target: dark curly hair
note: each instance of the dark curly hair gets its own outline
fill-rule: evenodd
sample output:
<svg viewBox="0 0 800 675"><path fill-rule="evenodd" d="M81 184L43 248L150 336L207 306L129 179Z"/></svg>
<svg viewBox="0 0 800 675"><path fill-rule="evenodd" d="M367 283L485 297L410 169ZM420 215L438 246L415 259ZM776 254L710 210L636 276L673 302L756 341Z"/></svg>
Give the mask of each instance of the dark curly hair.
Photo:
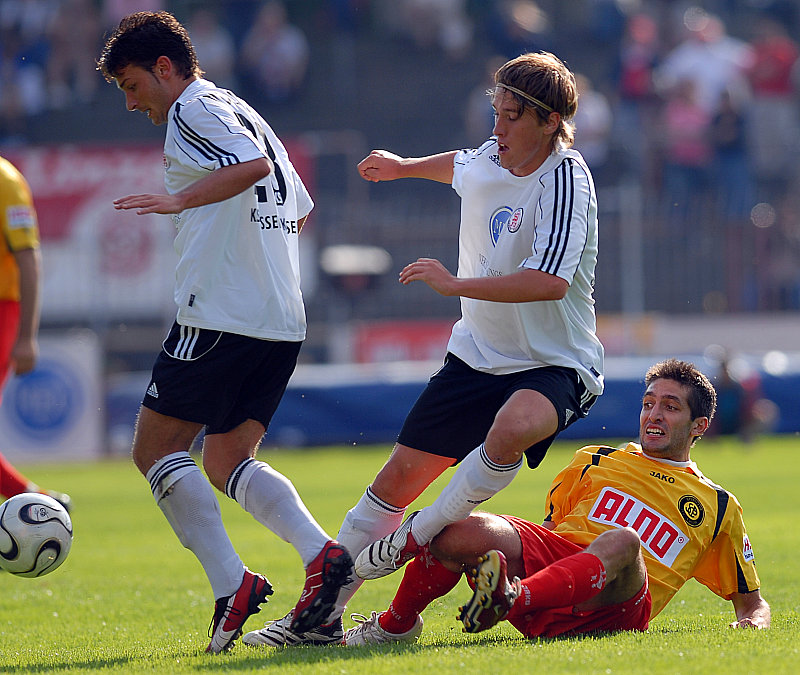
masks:
<svg viewBox="0 0 800 675"><path fill-rule="evenodd" d="M670 379L675 381L689 389L688 402L692 418L707 417L710 421L714 416L716 409L716 391L710 380L692 363L671 358L653 365L649 368L645 376L645 383L647 387L656 379Z"/></svg>
<svg viewBox="0 0 800 675"><path fill-rule="evenodd" d="M134 65L152 71L158 58L163 55L170 59L184 79L202 75L194 48L187 31L173 15L165 11L157 12L137 12L124 17L108 39L97 62L97 68L107 80L112 81L127 65Z"/></svg>

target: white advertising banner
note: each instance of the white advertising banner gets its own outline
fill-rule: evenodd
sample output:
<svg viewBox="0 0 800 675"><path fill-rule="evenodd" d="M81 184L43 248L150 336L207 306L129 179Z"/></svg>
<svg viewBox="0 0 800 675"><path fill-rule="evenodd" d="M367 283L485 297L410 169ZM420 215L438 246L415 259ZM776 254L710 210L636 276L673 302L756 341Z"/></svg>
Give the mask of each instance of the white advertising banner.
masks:
<svg viewBox="0 0 800 675"><path fill-rule="evenodd" d="M64 146L36 147L8 151L3 154L18 167L30 184L38 216L42 245L43 271L43 319L61 321L136 319L161 319L174 313L172 294L176 256L173 246L175 231L170 217L163 215L136 216L135 212L114 210L113 200L126 195L164 192L163 151L161 145L126 147Z"/></svg>
<svg viewBox="0 0 800 675"><path fill-rule="evenodd" d="M7 381L0 410L0 450L12 463L90 458L97 458L104 451L103 414L104 405L101 372L101 354L99 341L93 332L82 330L54 335L41 335L39 341L40 353L36 368L31 373L17 377L11 375Z"/></svg>

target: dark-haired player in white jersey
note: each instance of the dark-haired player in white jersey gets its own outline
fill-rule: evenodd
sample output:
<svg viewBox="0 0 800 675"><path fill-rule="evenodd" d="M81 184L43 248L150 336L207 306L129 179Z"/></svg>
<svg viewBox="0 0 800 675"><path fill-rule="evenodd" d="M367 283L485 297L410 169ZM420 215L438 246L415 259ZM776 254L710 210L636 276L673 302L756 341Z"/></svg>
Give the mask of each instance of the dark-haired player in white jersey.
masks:
<svg viewBox="0 0 800 675"><path fill-rule="evenodd" d="M243 100L203 79L190 38L181 24L169 12L140 12L125 17L107 41L98 63L99 70L123 92L128 109L145 113L155 125L167 124L164 153L166 194L132 195L115 200L115 208L173 215L178 256L175 292L178 315L159 355L138 418L132 453L137 467L147 477L156 500L182 544L195 554L208 576L216 601L207 651L220 652L232 646L247 619L273 590L265 577L247 570L225 531L212 485L240 504L254 518L297 549L306 568L306 585L289 619L295 631L312 631L328 617L341 585L349 581L353 563L346 549L330 538L310 515L290 481L254 456L292 374L307 327L299 277L298 235L314 204L278 138L266 122ZM188 452L194 439L204 428L203 463L207 480Z"/></svg>
<svg viewBox="0 0 800 675"><path fill-rule="evenodd" d="M573 134L571 122L578 105L575 79L567 67L551 53L529 53L507 62L497 71L491 101L496 118L492 137L478 149L448 152L421 158L403 158L383 150L374 151L357 166L362 178L373 182L415 177L451 184L461 198L458 274L453 276L437 259L418 259L400 272L401 284L423 281L441 295L461 297L462 318L454 325L443 367L433 376L406 419L390 458L344 521L336 539L356 555L356 572L362 579L383 577L426 550L428 542L446 525L466 518L473 509L512 482L526 454L528 465L536 468L559 431L586 415L603 388L603 349L596 335L593 289L598 239L596 197L592 177L580 153L571 149ZM245 637L245 642L269 645L326 642L340 623L344 606L360 584L357 579L342 590L336 611L324 628L305 635L279 633L270 625ZM402 521L406 509L443 471L459 463L450 481L432 505Z"/></svg>
<svg viewBox="0 0 800 675"><path fill-rule="evenodd" d="M704 476L690 457L691 448L706 431L716 408L716 393L710 381L692 363L671 359L653 365L646 374L639 424L639 441L622 448L585 446L554 479L546 500L543 526L512 516L479 513L446 527L430 544L430 553L407 564L400 586L388 610L364 619L345 634L345 645L415 642L423 628L421 612L435 599L455 588L463 572L469 575L473 592L459 614L466 632L482 632L505 618L526 638L551 637L601 631L643 630L691 577L731 602L737 619L729 625L738 628L769 628L771 609L760 593L753 551L744 526L741 507L733 495Z"/></svg>

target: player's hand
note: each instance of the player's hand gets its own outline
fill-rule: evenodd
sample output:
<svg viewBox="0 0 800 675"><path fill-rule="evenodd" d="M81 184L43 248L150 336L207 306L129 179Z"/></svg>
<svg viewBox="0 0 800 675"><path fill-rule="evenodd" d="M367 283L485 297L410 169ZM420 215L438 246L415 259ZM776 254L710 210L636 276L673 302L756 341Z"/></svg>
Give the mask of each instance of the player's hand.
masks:
<svg viewBox="0 0 800 675"><path fill-rule="evenodd" d="M749 617L745 617L741 619L733 622L729 624L729 627L734 628L749 628L759 630L766 627L763 623L757 619Z"/></svg>
<svg viewBox="0 0 800 675"><path fill-rule="evenodd" d="M184 209L180 198L174 195L156 194L142 194L140 195L131 195L118 199L113 202L115 209L120 210L136 209L137 215L143 215L152 213L163 214L174 214L179 213Z"/></svg>
<svg viewBox="0 0 800 675"><path fill-rule="evenodd" d="M35 340L20 340L14 346L10 355L10 359L13 365L15 375L22 375L34 370L38 356L38 346Z"/></svg>
<svg viewBox="0 0 800 675"><path fill-rule="evenodd" d="M455 284L457 280L437 259L421 258L406 266L399 275L399 282L406 285L414 281L422 281L426 283L434 290L442 295L447 296L455 295Z"/></svg>
<svg viewBox="0 0 800 675"><path fill-rule="evenodd" d="M403 159L399 156L393 153L383 150L373 150L370 154L357 165L358 173L366 180L372 182L388 181L403 177L400 170Z"/></svg>

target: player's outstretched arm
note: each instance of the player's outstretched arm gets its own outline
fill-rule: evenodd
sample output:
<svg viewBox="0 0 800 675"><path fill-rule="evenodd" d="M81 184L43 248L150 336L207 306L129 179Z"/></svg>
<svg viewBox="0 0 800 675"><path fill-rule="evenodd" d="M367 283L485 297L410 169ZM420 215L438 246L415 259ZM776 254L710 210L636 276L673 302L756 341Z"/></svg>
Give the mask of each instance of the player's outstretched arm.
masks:
<svg viewBox="0 0 800 675"><path fill-rule="evenodd" d="M362 178L371 182L389 181L401 178L421 178L444 183L452 183L453 177L453 163L456 152L452 151L425 157L404 158L385 150L374 150L358 164L357 169Z"/></svg>
<svg viewBox="0 0 800 675"><path fill-rule="evenodd" d="M436 259L421 258L403 268L399 276L400 283L406 285L414 281L423 281L440 294L446 296L458 296L490 301L513 303L558 300L564 297L569 287L568 282L560 277L536 270L521 270L513 274L494 277L459 278L453 275Z"/></svg>
<svg viewBox="0 0 800 675"><path fill-rule="evenodd" d="M115 200L113 204L116 209L136 209L137 216L150 213L167 214L179 213L186 209L224 201L243 192L267 176L274 169L271 161L267 157L220 168L212 172L175 194L152 194L132 195Z"/></svg>
<svg viewBox="0 0 800 675"><path fill-rule="evenodd" d="M759 589L748 593L734 593L731 599L737 616L737 620L729 625L734 628L747 628L764 629L770 626L771 613L769 605L761 596Z"/></svg>

